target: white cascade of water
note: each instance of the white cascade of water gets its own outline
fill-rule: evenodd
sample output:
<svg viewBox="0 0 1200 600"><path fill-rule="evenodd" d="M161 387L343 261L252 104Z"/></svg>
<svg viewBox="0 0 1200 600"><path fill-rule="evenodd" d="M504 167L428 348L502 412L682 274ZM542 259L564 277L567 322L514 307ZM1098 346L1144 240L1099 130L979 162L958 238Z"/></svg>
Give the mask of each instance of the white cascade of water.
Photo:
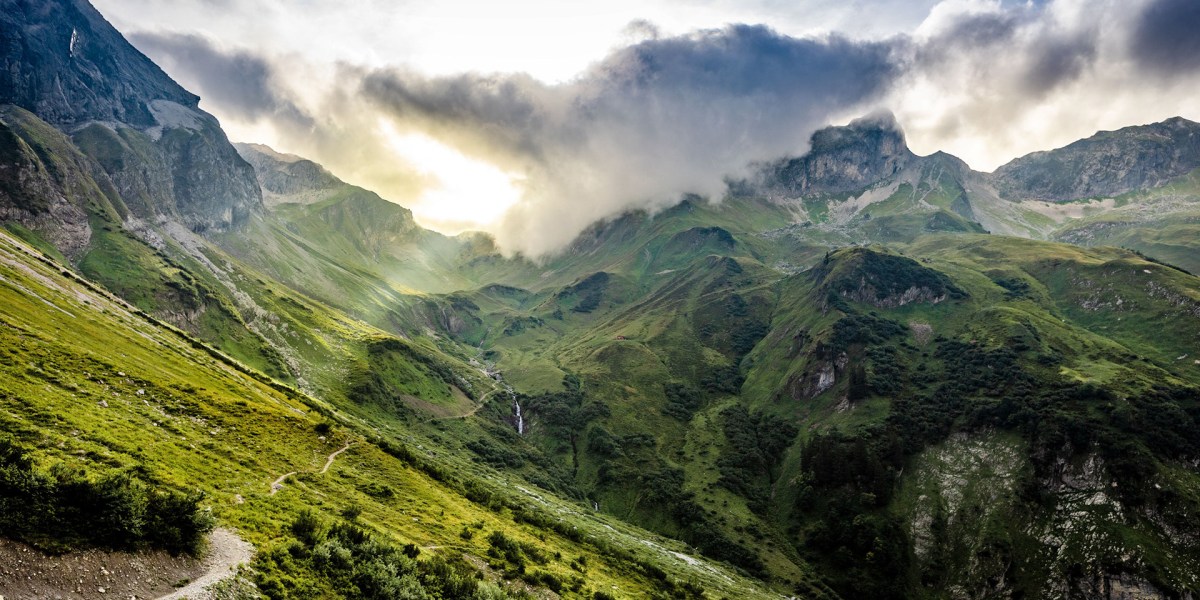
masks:
<svg viewBox="0 0 1200 600"><path fill-rule="evenodd" d="M514 397L513 404L515 413L517 430L519 435L524 435L525 425L522 413L522 409L518 401Z"/></svg>

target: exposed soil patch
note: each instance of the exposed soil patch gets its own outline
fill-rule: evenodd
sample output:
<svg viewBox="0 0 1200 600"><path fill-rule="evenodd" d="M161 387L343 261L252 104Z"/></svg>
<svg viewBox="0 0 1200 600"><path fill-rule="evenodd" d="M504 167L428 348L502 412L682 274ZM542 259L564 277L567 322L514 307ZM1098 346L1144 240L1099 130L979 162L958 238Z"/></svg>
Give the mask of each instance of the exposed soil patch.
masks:
<svg viewBox="0 0 1200 600"><path fill-rule="evenodd" d="M162 551L128 553L97 550L74 552L58 556L49 556L23 543L0 538L0 594L7 600L59 598L66 600L89 598L151 599L204 598L203 589L235 573L237 565L250 562L254 548L227 529L218 529L210 535L205 556L199 559L185 556L174 556Z"/></svg>

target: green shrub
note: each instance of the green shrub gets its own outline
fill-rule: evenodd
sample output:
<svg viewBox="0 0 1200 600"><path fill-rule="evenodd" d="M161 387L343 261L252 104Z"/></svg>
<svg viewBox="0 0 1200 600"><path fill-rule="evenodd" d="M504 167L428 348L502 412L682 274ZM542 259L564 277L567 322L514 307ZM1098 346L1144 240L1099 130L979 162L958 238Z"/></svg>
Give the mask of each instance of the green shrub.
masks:
<svg viewBox="0 0 1200 600"><path fill-rule="evenodd" d="M315 545L324 535L324 528L323 524L317 515L312 510L307 510L300 513L290 526L290 530L293 536L302 542L310 546Z"/></svg>
<svg viewBox="0 0 1200 600"><path fill-rule="evenodd" d="M207 532L213 528L213 518L199 506L205 496L201 493L183 494L174 491L153 488L127 472L113 472L94 476L83 470L57 465L48 473L39 470L23 448L6 438L0 438L0 534L30 542L44 549L56 551L85 547L100 547L118 549L160 548L173 553L198 553Z"/></svg>
<svg viewBox="0 0 1200 600"><path fill-rule="evenodd" d="M368 531L356 523L340 522L329 525L311 511L304 511L285 529L295 537L289 545L261 551L256 559L255 571L257 587L267 598L297 598L336 597L372 600L406 599L411 600L439 599L504 600L510 596L501 588L480 582L474 569L463 560L450 560L435 556L427 560L416 560L421 551L413 544L397 545ZM538 552L500 534L501 544L520 553Z"/></svg>

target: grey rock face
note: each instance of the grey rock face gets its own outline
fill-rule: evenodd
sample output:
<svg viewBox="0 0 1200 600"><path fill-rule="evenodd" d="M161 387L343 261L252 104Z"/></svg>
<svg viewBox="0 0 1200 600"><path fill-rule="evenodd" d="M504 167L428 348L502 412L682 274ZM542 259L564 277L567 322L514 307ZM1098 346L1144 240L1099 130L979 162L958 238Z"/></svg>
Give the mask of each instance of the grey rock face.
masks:
<svg viewBox="0 0 1200 600"><path fill-rule="evenodd" d="M1056 150L1033 153L1012 161L989 174L975 171L954 156L940 152L922 158L912 154L907 148L902 132L890 114L856 120L848 126L824 128L814 134L808 154L765 166L759 173L757 187L760 191L792 197L829 193L859 192L905 173L919 172L922 180L944 174L964 188L961 196L950 208L970 220L975 217L965 188L994 189L1001 198L1014 201L1037 200L1057 202L1100 197L1111 197L1137 190L1157 187L1200 167L1200 124L1178 117L1150 125L1129 127L1110 132L1103 132Z"/></svg>
<svg viewBox="0 0 1200 600"><path fill-rule="evenodd" d="M269 206L285 203L309 204L326 199L331 192L346 185L323 167L314 162L294 155L279 153L267 146L259 144L235 144L238 153L253 167L263 192L264 203Z"/></svg>
<svg viewBox="0 0 1200 600"><path fill-rule="evenodd" d="M228 140L215 119L202 112L202 126L195 128L178 127L165 130L157 144L171 170L175 214L195 231L202 232L209 229L223 231L241 224L254 212L262 209L261 193L252 167L239 156Z"/></svg>
<svg viewBox="0 0 1200 600"><path fill-rule="evenodd" d="M947 296L944 292L934 291L927 287L910 287L897 294L880 297L877 290L864 280L862 285L858 288L849 292L843 292L843 296L853 301L872 305L878 308L896 308L912 303L922 303L937 304L945 300Z"/></svg>
<svg viewBox="0 0 1200 600"><path fill-rule="evenodd" d="M1031 154L1017 159L997 169L990 177L1003 198L1011 200L1031 199L1053 201L1116 196L1133 190L1156 187L1200 167L1200 124L1178 117L1150 125L1129 127L1110 132L1102 132L1059 149Z"/></svg>
<svg viewBox="0 0 1200 600"><path fill-rule="evenodd" d="M36 232L71 259L82 255L91 237L91 229L87 213L83 208L88 202L105 202L101 185L90 176L96 165L70 147L70 139L20 107L0 107L0 221L14 221Z"/></svg>
<svg viewBox="0 0 1200 600"><path fill-rule="evenodd" d="M175 83L155 64L135 49L85 0L0 0L0 104L15 104L33 112L46 121L57 126L68 126L94 120L120 122L139 127L152 127L156 122L148 107L150 101L163 98L195 109L199 98Z"/></svg>
<svg viewBox="0 0 1200 600"><path fill-rule="evenodd" d="M85 0L0 0L0 104L18 105L73 136L80 148L102 166L133 215L147 219L160 215L176 218L194 231L223 231L238 225L263 205L253 170L235 151L214 117L198 109L198 97L183 89L129 43Z"/></svg>
<svg viewBox="0 0 1200 600"><path fill-rule="evenodd" d="M767 168L762 175L766 188L794 197L815 193L840 193L860 190L876 182L899 173L915 156L907 147L903 133L890 112L854 120L846 127L829 127L812 134L810 152L803 156L782 161Z"/></svg>

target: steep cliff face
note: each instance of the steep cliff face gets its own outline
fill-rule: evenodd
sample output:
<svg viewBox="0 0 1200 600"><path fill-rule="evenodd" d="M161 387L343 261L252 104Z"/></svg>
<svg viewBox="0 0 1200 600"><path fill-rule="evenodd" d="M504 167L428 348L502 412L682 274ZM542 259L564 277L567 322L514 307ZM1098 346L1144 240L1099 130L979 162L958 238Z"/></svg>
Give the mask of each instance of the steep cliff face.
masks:
<svg viewBox="0 0 1200 600"><path fill-rule="evenodd" d="M34 231L71 259L80 257L91 239L91 228L85 207L89 204L103 204L107 201L100 188L90 175L94 163L72 148L69 138L27 111L13 106L0 107L0 221L17 222Z"/></svg>
<svg viewBox="0 0 1200 600"><path fill-rule="evenodd" d="M160 99L195 108L199 99L168 78L157 65L128 45L118 32L87 2L71 0L48 2L24 0L0 0L0 104L16 104L36 113L44 120L57 126L69 126L90 121L105 121L125 123L137 127L152 127L157 121L149 108L150 101Z"/></svg>
<svg viewBox="0 0 1200 600"><path fill-rule="evenodd" d="M794 196L818 193L835 193L857 191L874 183L897 174L915 157L907 147L903 133L891 113L885 113L855 120L845 127L829 127L818 131L812 135L810 151L804 156L782 161L768 168L764 174L766 187Z"/></svg>
<svg viewBox="0 0 1200 600"><path fill-rule="evenodd" d="M257 144L239 144L234 145L239 153L254 169L263 193L264 203L269 207L287 203L309 204L326 199L346 184L320 165L312 161L294 155L277 152L268 146Z"/></svg>
<svg viewBox="0 0 1200 600"><path fill-rule="evenodd" d="M227 282L203 249L206 242L192 232L214 233L235 230L263 207L252 167L239 157L214 118L198 108L198 97L184 90L131 45L84 0L0 0L0 222L51 254L59 252L80 272L140 308L220 347L224 352L275 376L288 377L277 351L253 327L251 310L240 314L246 294Z"/></svg>
<svg viewBox="0 0 1200 600"><path fill-rule="evenodd" d="M948 592L951 598L1012 597L1032 591L1038 597L1157 599L1175 597L1170 585L1194 586L1194 562L1188 555L1191 543L1164 527L1163 517L1150 508L1141 516L1117 499L1118 483L1112 479L1103 460L1093 453L1072 461L1058 460L1054 466L1055 474L1036 482L1049 509L1034 511L1021 499L1031 485L1028 448L1018 440L995 432L956 433L944 442L917 455L903 480L901 493L914 560L930 584ZM1152 545L1159 554L1157 560L1170 565L1152 576L1160 580L1157 585L1143 573L1146 548ZM1138 542L1130 543L1126 526L1145 517L1138 525Z"/></svg>
<svg viewBox="0 0 1200 600"><path fill-rule="evenodd" d="M1031 154L1017 159L997 169L990 177L1003 198L1011 200L1028 200L1066 201L1075 199L1116 196L1133 190L1156 187L1200 167L1200 124L1178 117L1150 125L1128 127L1109 132L1102 132L1059 149Z"/></svg>
<svg viewBox="0 0 1200 600"><path fill-rule="evenodd" d="M262 207L261 197L252 169L236 152L214 118L198 108L198 97L184 90L130 44L87 2L72 0L37 2L0 0L0 105L17 105L72 136L81 150L99 163L134 216L149 220L159 216L173 217L195 231L222 231L238 225Z"/></svg>

